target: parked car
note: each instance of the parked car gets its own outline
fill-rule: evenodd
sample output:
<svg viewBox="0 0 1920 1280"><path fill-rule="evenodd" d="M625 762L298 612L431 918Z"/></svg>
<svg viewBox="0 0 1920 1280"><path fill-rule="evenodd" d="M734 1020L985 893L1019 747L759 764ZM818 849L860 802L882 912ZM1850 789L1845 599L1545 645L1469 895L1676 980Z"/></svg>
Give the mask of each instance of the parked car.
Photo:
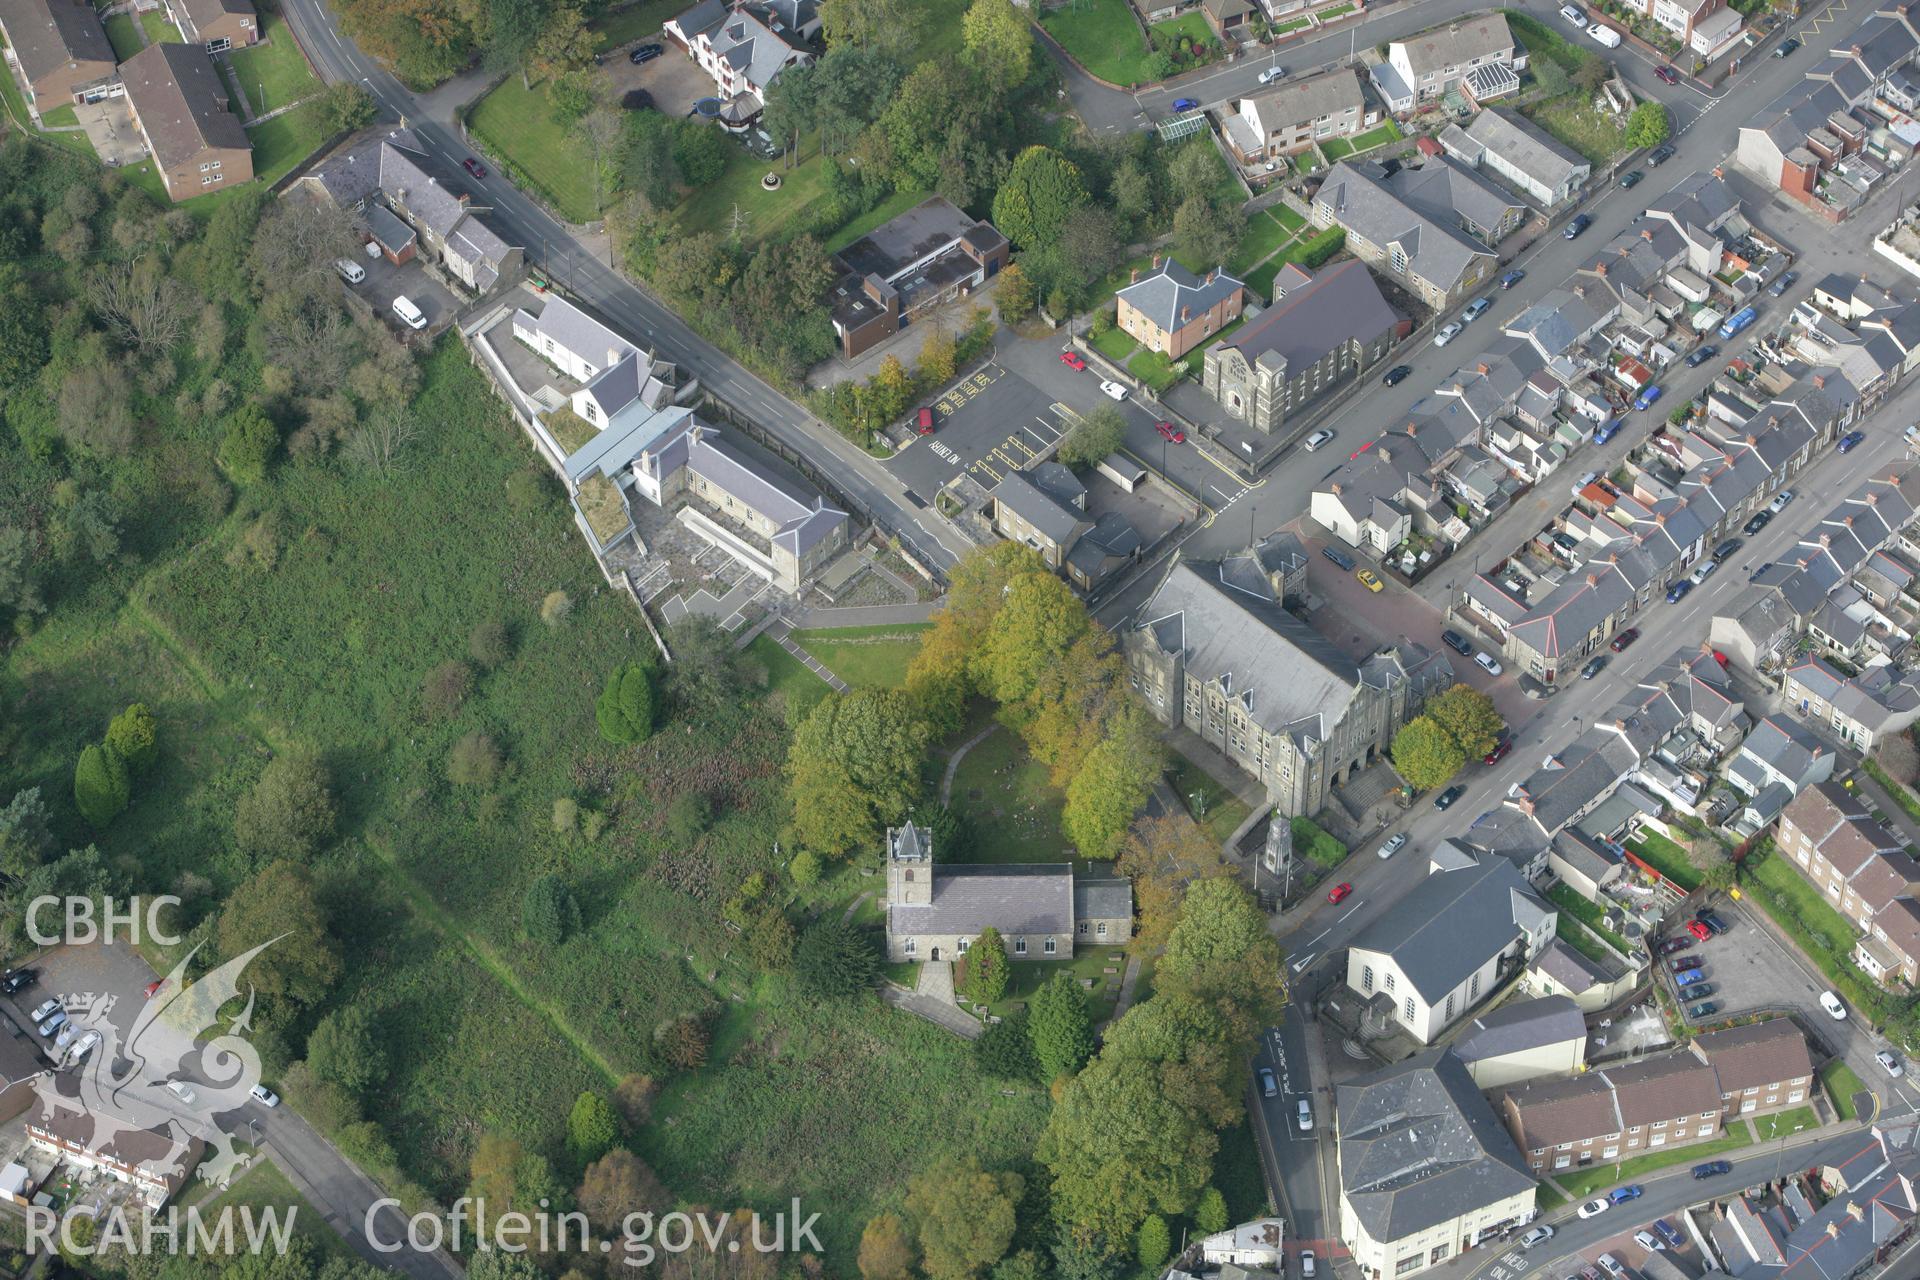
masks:
<svg viewBox="0 0 1920 1280"><path fill-rule="evenodd" d="M1769 523L1772 517L1771 512L1764 509L1755 513L1743 526L1743 532L1749 536L1757 534Z"/></svg>
<svg viewBox="0 0 1920 1280"><path fill-rule="evenodd" d="M1563 238L1569 240L1575 239L1587 229L1592 223L1591 216L1580 212L1567 225L1563 231Z"/></svg>
<svg viewBox="0 0 1920 1280"><path fill-rule="evenodd" d="M1490 309L1492 305L1492 298L1484 296L1467 305L1461 316L1461 324L1469 324Z"/></svg>
<svg viewBox="0 0 1920 1280"><path fill-rule="evenodd" d="M1513 269L1503 274L1500 280L1500 287L1504 290L1510 289L1522 281L1528 273L1523 269Z"/></svg>
<svg viewBox="0 0 1920 1280"><path fill-rule="evenodd" d="M1552 1238L1554 1232L1551 1226L1543 1224L1526 1232L1520 1239L1519 1243L1523 1249L1531 1249Z"/></svg>
<svg viewBox="0 0 1920 1280"><path fill-rule="evenodd" d="M1377 855L1380 859L1388 859L1408 842L1409 836L1405 833L1398 833L1391 837L1380 846Z"/></svg>
<svg viewBox="0 0 1920 1280"><path fill-rule="evenodd" d="M1719 563L1711 558L1700 563L1690 575L1688 580L1697 586L1702 585L1717 569Z"/></svg>
<svg viewBox="0 0 1920 1280"><path fill-rule="evenodd" d="M1705 983L1705 971L1701 969L1693 969L1676 975L1676 985L1684 991L1687 988Z"/></svg>
<svg viewBox="0 0 1920 1280"><path fill-rule="evenodd" d="M1562 6L1559 11L1560 15L1568 21L1583 27L1587 24L1588 19L1587 14L1575 5L1568 4Z"/></svg>
<svg viewBox="0 0 1920 1280"><path fill-rule="evenodd" d="M1443 643L1461 655L1471 655L1473 651L1472 645L1460 634L1451 630L1444 630L1442 636Z"/></svg>
<svg viewBox="0 0 1920 1280"><path fill-rule="evenodd" d="M1677 603L1682 599L1692 590L1694 583L1689 579L1681 579L1673 584L1669 589L1666 595L1667 603Z"/></svg>
<svg viewBox="0 0 1920 1280"><path fill-rule="evenodd" d="M1200 105L1197 100L1192 98L1183 97L1175 100L1171 109L1176 113L1184 113L1196 110Z"/></svg>
<svg viewBox="0 0 1920 1280"><path fill-rule="evenodd" d="M1360 568L1356 573L1356 578L1371 592L1378 593L1383 590L1384 584L1380 578L1369 568Z"/></svg>
<svg viewBox="0 0 1920 1280"><path fill-rule="evenodd" d="M1836 447L1838 453L1843 454L1848 453L1865 439L1865 432L1861 430L1855 430L1847 433L1840 438Z"/></svg>
<svg viewBox="0 0 1920 1280"><path fill-rule="evenodd" d="M80 1032L80 1026L70 1021L62 1026L55 1038L52 1048L53 1054L56 1058Z"/></svg>
<svg viewBox="0 0 1920 1280"><path fill-rule="evenodd" d="M1511 739L1501 739L1483 758L1483 764L1490 766L1496 764L1511 752L1513 744Z"/></svg>
<svg viewBox="0 0 1920 1280"><path fill-rule="evenodd" d="M38 977L38 971L31 968L8 970L4 978L0 983L0 989L7 994L14 994L36 982Z"/></svg>
<svg viewBox="0 0 1920 1280"><path fill-rule="evenodd" d="M1476 664L1492 676L1499 676L1504 673L1500 663L1490 655L1484 652L1477 652L1474 659Z"/></svg>
<svg viewBox="0 0 1920 1280"><path fill-rule="evenodd" d="M1608 659L1606 655L1596 655L1583 666L1580 672L1581 679L1591 679L1598 675L1606 666Z"/></svg>
<svg viewBox="0 0 1920 1280"><path fill-rule="evenodd" d="M1719 348L1713 344L1707 344L1698 348L1686 358L1685 363L1687 367L1692 368L1698 367L1718 354Z"/></svg>
<svg viewBox="0 0 1920 1280"><path fill-rule="evenodd" d="M1675 974L1691 969L1698 968L1701 963L1699 957L1690 953L1672 958L1668 962L1668 969ZM1675 939L1685 945L1692 945L1685 939Z"/></svg>
<svg viewBox="0 0 1920 1280"><path fill-rule="evenodd" d="M1666 1242L1649 1231L1643 1230L1635 1233L1633 1239L1635 1243L1648 1252L1664 1252L1667 1247Z"/></svg>
<svg viewBox="0 0 1920 1280"><path fill-rule="evenodd" d="M101 1034L97 1031L89 1030L72 1046L71 1059L76 1064L84 1060L101 1041Z"/></svg>
<svg viewBox="0 0 1920 1280"><path fill-rule="evenodd" d="M1652 166L1657 167L1673 157L1675 153L1674 148L1668 144L1662 144L1648 154L1648 163Z"/></svg>
<svg viewBox="0 0 1920 1280"><path fill-rule="evenodd" d="M1310 1132L1313 1128L1313 1118L1310 1103L1307 1099L1299 1099L1297 1107L1297 1123L1300 1130L1304 1132Z"/></svg>
<svg viewBox="0 0 1920 1280"><path fill-rule="evenodd" d="M1654 68L1654 73L1656 77L1669 86L1677 85L1679 77L1672 66L1663 64Z"/></svg>
<svg viewBox="0 0 1920 1280"><path fill-rule="evenodd" d="M1303 448L1309 452L1314 452L1335 438L1335 432L1330 429L1322 429L1314 432L1304 441Z"/></svg>
<svg viewBox="0 0 1920 1280"><path fill-rule="evenodd" d="M1110 398L1116 401L1124 401L1127 397L1128 391L1125 385L1116 381L1103 379L1099 385L1100 391Z"/></svg>
<svg viewBox="0 0 1920 1280"><path fill-rule="evenodd" d="M1687 993L1688 999L1703 999L1714 994L1717 989L1714 983L1709 982L1695 984L1690 987Z"/></svg>
<svg viewBox="0 0 1920 1280"><path fill-rule="evenodd" d="M1694 1178L1698 1180L1726 1174L1731 1172L1732 1167L1730 1162L1725 1160L1713 1160L1694 1166L1691 1171Z"/></svg>
<svg viewBox="0 0 1920 1280"><path fill-rule="evenodd" d="M1708 941L1713 935L1711 929L1697 920L1688 922L1686 926L1687 931L1691 936L1700 941Z"/></svg>
<svg viewBox="0 0 1920 1280"><path fill-rule="evenodd" d="M197 1100L197 1096L193 1089L184 1081L174 1080L167 1082L166 1088L180 1100L187 1105L193 1105Z"/></svg>
<svg viewBox="0 0 1920 1280"><path fill-rule="evenodd" d="M658 43L649 43L638 46L629 53L630 62L636 65L644 64L661 56L663 52L663 46Z"/></svg>
<svg viewBox="0 0 1920 1280"><path fill-rule="evenodd" d="M58 1029L68 1021L68 1015L64 1010L56 1009L53 1013L40 1022L36 1028L37 1032L42 1039L47 1039L56 1033Z"/></svg>
<svg viewBox="0 0 1920 1280"><path fill-rule="evenodd" d="M930 407L921 407L916 411L915 424L916 433L920 435L929 435L935 432L935 419L934 410Z"/></svg>
<svg viewBox="0 0 1920 1280"><path fill-rule="evenodd" d="M1268 85L1280 79L1286 75L1286 68L1277 65L1269 68L1261 73L1258 79L1259 85Z"/></svg>
<svg viewBox="0 0 1920 1280"><path fill-rule="evenodd" d="M1728 931L1728 926L1722 918L1710 908L1703 907L1696 912L1695 920L1704 924L1715 934L1721 934Z"/></svg>
<svg viewBox="0 0 1920 1280"><path fill-rule="evenodd" d="M1819 997L1819 1003L1832 1019L1836 1021L1845 1021L1847 1017L1846 1008L1837 995L1832 990L1822 991Z"/></svg>
<svg viewBox="0 0 1920 1280"><path fill-rule="evenodd" d="M1571 495L1577 498L1587 486L1595 482L1599 477L1599 473L1595 471L1589 471L1582 474L1571 486Z"/></svg>
<svg viewBox="0 0 1920 1280"><path fill-rule="evenodd" d="M1406 365L1398 365L1388 371L1382 378L1382 384L1389 387L1396 385L1411 374L1412 368Z"/></svg>
<svg viewBox="0 0 1920 1280"><path fill-rule="evenodd" d="M1300 1251L1299 1258L1300 1272L1303 1280L1315 1280L1317 1273L1317 1264L1315 1252L1309 1249Z"/></svg>
<svg viewBox="0 0 1920 1280"><path fill-rule="evenodd" d="M1668 1219L1662 1218L1657 1220L1653 1225L1654 1230L1672 1247L1679 1247L1682 1243L1684 1238Z"/></svg>
<svg viewBox="0 0 1920 1280"><path fill-rule="evenodd" d="M1712 560L1716 562L1724 561L1738 551L1743 544L1742 539L1735 537L1724 540L1712 549Z"/></svg>
<svg viewBox="0 0 1920 1280"><path fill-rule="evenodd" d="M1611 1252L1603 1252L1598 1256L1597 1261L1602 1268L1609 1274L1616 1277L1625 1275L1625 1267Z"/></svg>
<svg viewBox="0 0 1920 1280"><path fill-rule="evenodd" d="M1897 1078L1901 1077L1904 1073L1903 1065L1897 1057L1889 1051L1882 1050L1875 1053L1875 1059L1890 1076Z"/></svg>
<svg viewBox="0 0 1920 1280"><path fill-rule="evenodd" d="M1784 510L1796 497L1795 492L1789 489L1780 491L1771 501L1767 509L1771 514L1777 514Z"/></svg>
<svg viewBox="0 0 1920 1280"><path fill-rule="evenodd" d="M35 1008L29 1016L29 1020L37 1024L45 1019L52 1013L60 1007L61 1002L58 997L51 997Z"/></svg>
<svg viewBox="0 0 1920 1280"><path fill-rule="evenodd" d="M1800 41L1796 38L1789 37L1776 47L1771 56L1777 58L1783 58L1789 56L1800 47Z"/></svg>
<svg viewBox="0 0 1920 1280"><path fill-rule="evenodd" d="M1630 189L1639 184L1644 178L1643 172L1639 170L1628 171L1621 178L1618 185L1623 189Z"/></svg>
<svg viewBox="0 0 1920 1280"><path fill-rule="evenodd" d="M1060 361L1076 371L1084 371L1087 366L1085 359L1077 351L1065 350L1060 353Z"/></svg>
<svg viewBox="0 0 1920 1280"><path fill-rule="evenodd" d="M1444 790L1434 800L1434 807L1438 810L1445 811L1455 803L1464 792L1464 786L1455 785Z"/></svg>
<svg viewBox="0 0 1920 1280"><path fill-rule="evenodd" d="M1611 1201L1605 1198L1597 1198L1582 1204L1577 1211L1577 1216L1582 1219L1588 1219L1596 1217L1605 1212L1612 1206Z"/></svg>
<svg viewBox="0 0 1920 1280"><path fill-rule="evenodd" d="M1169 422L1162 421L1155 423L1155 430L1162 438L1170 443L1178 444L1185 443L1187 438L1183 430L1179 429Z"/></svg>
<svg viewBox="0 0 1920 1280"><path fill-rule="evenodd" d="M1723 340L1732 338L1757 321L1757 308L1749 304L1735 312L1720 324L1717 330L1718 336Z"/></svg>
<svg viewBox="0 0 1920 1280"><path fill-rule="evenodd" d="M1323 549L1322 555L1334 563L1344 571L1352 571L1357 563L1349 556L1335 548L1330 546Z"/></svg>
<svg viewBox="0 0 1920 1280"><path fill-rule="evenodd" d="M1434 346L1443 347L1452 341L1463 329L1463 325L1458 322L1450 322L1438 331L1434 339Z"/></svg>
<svg viewBox="0 0 1920 1280"><path fill-rule="evenodd" d="M1636 411L1643 411L1647 409L1660 399L1663 393L1662 388L1657 384L1649 384L1639 392L1632 404Z"/></svg>
<svg viewBox="0 0 1920 1280"><path fill-rule="evenodd" d="M1266 1067L1258 1068L1257 1074L1260 1085L1262 1096L1268 1098L1276 1097L1279 1091L1277 1079L1272 1070Z"/></svg>
<svg viewBox="0 0 1920 1280"><path fill-rule="evenodd" d="M1351 883L1343 882L1334 887L1328 894L1327 901L1331 904L1337 904L1341 902L1352 893L1353 887Z"/></svg>
<svg viewBox="0 0 1920 1280"><path fill-rule="evenodd" d="M1643 1188L1636 1184L1630 1184L1615 1188L1607 1193L1609 1199L1613 1204L1618 1205L1640 1198L1643 1193Z"/></svg>
<svg viewBox="0 0 1920 1280"><path fill-rule="evenodd" d="M1632 645L1639 637L1640 633L1637 628L1629 627L1616 634L1609 647L1615 653L1621 652Z"/></svg>
<svg viewBox="0 0 1920 1280"><path fill-rule="evenodd" d="M468 157L462 163L465 170L473 177L478 180L484 180L488 175L488 171L478 159L473 157Z"/></svg>
<svg viewBox="0 0 1920 1280"><path fill-rule="evenodd" d="M1660 941L1655 948L1655 954L1663 958L1684 949L1691 944L1686 938L1678 937L1672 937Z"/></svg>
<svg viewBox="0 0 1920 1280"><path fill-rule="evenodd" d="M1622 419L1612 419L1595 427L1592 436L1592 442L1597 445L1603 445L1609 442L1617 433L1624 423Z"/></svg>
<svg viewBox="0 0 1920 1280"><path fill-rule="evenodd" d="M1793 285L1798 278L1797 272L1790 270L1784 273L1767 288L1767 292L1770 297L1779 298Z"/></svg>

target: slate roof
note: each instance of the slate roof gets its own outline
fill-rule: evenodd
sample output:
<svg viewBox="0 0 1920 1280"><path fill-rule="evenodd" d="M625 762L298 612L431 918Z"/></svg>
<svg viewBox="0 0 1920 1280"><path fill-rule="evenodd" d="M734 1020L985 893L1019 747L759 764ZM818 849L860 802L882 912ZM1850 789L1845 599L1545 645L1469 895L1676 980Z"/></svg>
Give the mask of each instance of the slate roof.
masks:
<svg viewBox="0 0 1920 1280"><path fill-rule="evenodd" d="M1508 860L1490 857L1476 865L1432 871L1390 907L1378 914L1349 944L1350 948L1373 951L1388 955L1429 1005L1442 999L1488 961L1522 936L1522 921L1533 932L1553 913Z"/></svg>
<svg viewBox="0 0 1920 1280"><path fill-rule="evenodd" d="M973 218L943 197L934 196L882 224L835 255L847 269L860 275L875 275L890 283L919 264L978 232L990 232L994 241L1005 243L999 232Z"/></svg>
<svg viewBox="0 0 1920 1280"><path fill-rule="evenodd" d="M368 228L374 239L385 251L396 256L417 241L417 232L383 206L375 205L366 212Z"/></svg>
<svg viewBox="0 0 1920 1280"><path fill-rule="evenodd" d="M1623 1134L1631 1128L1679 1118L1712 1115L1717 1125L1722 1107L1722 1093L1714 1068L1683 1049L1597 1069L1570 1079L1532 1081L1506 1091L1502 1109L1518 1131L1515 1139L1526 1149L1536 1151L1566 1143Z"/></svg>
<svg viewBox="0 0 1920 1280"><path fill-rule="evenodd" d="M1914 1187L1920 1182L1920 1157L1916 1156L1916 1129L1912 1121L1894 1121L1875 1126L1856 1155L1833 1166L1844 1188L1789 1234L1781 1248L1785 1268L1770 1271L1786 1280L1848 1280L1872 1264L1878 1252L1909 1233L1920 1210Z"/></svg>
<svg viewBox="0 0 1920 1280"><path fill-rule="evenodd" d="M1529 1192L1536 1185L1521 1156L1451 1049L1434 1049L1337 1087L1338 1159L1343 1196L1373 1240L1394 1241Z"/></svg>
<svg viewBox="0 0 1920 1280"><path fill-rule="evenodd" d="M1579 178L1583 172L1591 172L1590 163L1524 119L1496 109L1486 109L1463 131L1468 138L1543 185L1556 189Z"/></svg>
<svg viewBox="0 0 1920 1280"><path fill-rule="evenodd" d="M1559 938L1550 941L1533 963L1533 967L1553 978L1576 995L1611 980L1608 974Z"/></svg>
<svg viewBox="0 0 1920 1280"><path fill-rule="evenodd" d="M1197 316L1245 287L1242 282L1217 269L1203 277L1197 276L1169 256L1151 273L1119 290L1116 297L1125 301L1161 331L1170 333L1180 328L1183 310Z"/></svg>
<svg viewBox="0 0 1920 1280"><path fill-rule="evenodd" d="M126 95L158 162L169 168L190 162L206 149L251 150L251 143L238 117L226 108L226 90L203 46L172 43L148 45L119 68Z"/></svg>
<svg viewBox="0 0 1920 1280"><path fill-rule="evenodd" d="M1565 996L1553 995L1511 1002L1471 1020L1451 1047L1462 1062L1471 1063L1569 1041L1584 1041L1586 1034L1584 1018L1572 999Z"/></svg>
<svg viewBox="0 0 1920 1280"><path fill-rule="evenodd" d="M1132 914L1131 881L1125 878L1104 878L1100 879L1075 879L1073 893L1075 916L1077 920L1101 920L1130 919Z"/></svg>
<svg viewBox="0 0 1920 1280"><path fill-rule="evenodd" d="M91 61L113 64L118 60L94 7L82 0L0 0L0 23L27 79L33 82L72 63ZM60 103L40 104L49 111Z"/></svg>
<svg viewBox="0 0 1920 1280"><path fill-rule="evenodd" d="M794 52L805 52L804 46L771 28L749 8L735 7L717 26L706 31L706 38L715 55L735 69L756 92L763 91L776 79Z"/></svg>
<svg viewBox="0 0 1920 1280"><path fill-rule="evenodd" d="M895 935L974 935L990 925L1005 934L1072 934L1075 919L1073 878L1070 867L1062 866L1050 874L1006 870L990 865L936 867L930 904L888 904L888 931Z"/></svg>
<svg viewBox="0 0 1920 1280"><path fill-rule="evenodd" d="M1336 164L1315 197L1315 207L1326 206L1333 220L1364 240L1386 248L1399 243L1407 259L1409 272L1445 290L1455 288L1476 257L1493 257L1486 245L1458 227L1455 217L1436 217L1389 185L1383 170L1376 163L1343 161ZM1428 161L1429 166L1448 163L1442 158Z"/></svg>
<svg viewBox="0 0 1920 1280"><path fill-rule="evenodd" d="M801 557L847 519L846 513L827 506L818 497L808 500L759 464L725 446L710 428L689 432L686 466L777 526L770 541Z"/></svg>
<svg viewBox="0 0 1920 1280"><path fill-rule="evenodd" d="M1765 771L1752 768L1751 761L1759 761L1796 788L1805 779L1812 763L1826 751L1823 745L1805 729L1791 720L1779 715L1770 715L1760 721L1742 743L1739 755L1726 772L1730 780L1748 783L1743 789L1751 793L1758 780L1769 777Z"/></svg>
<svg viewBox="0 0 1920 1280"><path fill-rule="evenodd" d="M1783 1017L1698 1035L1687 1050L1715 1070L1720 1094L1740 1093L1747 1089L1811 1077L1813 1068L1805 1038L1790 1019Z"/></svg>
<svg viewBox="0 0 1920 1280"><path fill-rule="evenodd" d="M1407 65L1417 79L1425 74L1469 63L1475 58L1514 51L1515 41L1504 17L1498 13L1471 20L1455 22L1435 28L1393 45L1404 48Z"/></svg>
<svg viewBox="0 0 1920 1280"><path fill-rule="evenodd" d="M1009 471L990 493L995 504L1002 504L1033 526L1045 537L1063 547L1071 543L1075 529L1086 518L1082 513L1069 509L1036 485L1021 471Z"/></svg>
<svg viewBox="0 0 1920 1280"><path fill-rule="evenodd" d="M1252 364L1271 354L1286 361L1288 370L1298 373L1349 341L1369 343L1405 319L1388 303L1365 264L1356 259L1325 269L1302 286L1298 285L1218 345L1238 351Z"/></svg>
<svg viewBox="0 0 1920 1280"><path fill-rule="evenodd" d="M1257 143L1263 146L1272 134L1310 123L1323 116L1339 116L1352 108L1356 124L1364 115L1365 97L1357 68L1349 68L1286 82L1275 87L1259 91L1239 100L1237 114L1251 122Z"/></svg>
<svg viewBox="0 0 1920 1280"><path fill-rule="evenodd" d="M222 17L230 15L253 15L257 12L251 0L179 0L192 24L201 29L215 23Z"/></svg>

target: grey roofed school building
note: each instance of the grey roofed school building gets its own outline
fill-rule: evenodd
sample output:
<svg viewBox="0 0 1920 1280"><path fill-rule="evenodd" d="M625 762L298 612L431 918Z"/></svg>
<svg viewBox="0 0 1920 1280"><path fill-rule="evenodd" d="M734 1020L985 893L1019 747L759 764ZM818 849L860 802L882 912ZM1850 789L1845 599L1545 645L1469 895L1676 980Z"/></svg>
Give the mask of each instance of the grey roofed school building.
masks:
<svg viewBox="0 0 1920 1280"><path fill-rule="evenodd" d="M1337 1087L1340 1234L1365 1274L1388 1276L1412 1274L1431 1264L1455 1256L1501 1226L1532 1214L1536 1181L1463 1065L1450 1049L1432 1049Z"/></svg>

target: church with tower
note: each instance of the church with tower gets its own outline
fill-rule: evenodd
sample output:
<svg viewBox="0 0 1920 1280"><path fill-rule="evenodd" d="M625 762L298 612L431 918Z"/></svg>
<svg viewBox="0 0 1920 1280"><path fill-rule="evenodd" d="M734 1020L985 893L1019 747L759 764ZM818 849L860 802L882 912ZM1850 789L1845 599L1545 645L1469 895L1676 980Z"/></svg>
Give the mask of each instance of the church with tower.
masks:
<svg viewBox="0 0 1920 1280"><path fill-rule="evenodd" d="M887 831L887 952L889 961L950 961L964 954L985 927L999 930L1010 960L1065 960L1073 957L1076 946L1118 946L1132 935L1132 887L1126 878L1076 876L1072 863L1024 864L936 864L930 832L910 822Z"/></svg>

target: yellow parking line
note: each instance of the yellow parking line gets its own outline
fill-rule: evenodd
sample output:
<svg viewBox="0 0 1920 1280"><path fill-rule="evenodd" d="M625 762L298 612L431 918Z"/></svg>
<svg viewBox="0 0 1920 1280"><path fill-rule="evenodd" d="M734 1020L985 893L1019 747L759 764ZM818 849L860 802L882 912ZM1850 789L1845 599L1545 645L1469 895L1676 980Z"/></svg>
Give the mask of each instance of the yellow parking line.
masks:
<svg viewBox="0 0 1920 1280"><path fill-rule="evenodd" d="M1016 437L1010 435L1004 443L1019 449L1030 460L1038 456L1036 452L1028 447Z"/></svg>
<svg viewBox="0 0 1920 1280"><path fill-rule="evenodd" d="M991 478L997 484L1002 477L1000 473L996 470L983 458L977 461L973 465L981 470L986 472Z"/></svg>

